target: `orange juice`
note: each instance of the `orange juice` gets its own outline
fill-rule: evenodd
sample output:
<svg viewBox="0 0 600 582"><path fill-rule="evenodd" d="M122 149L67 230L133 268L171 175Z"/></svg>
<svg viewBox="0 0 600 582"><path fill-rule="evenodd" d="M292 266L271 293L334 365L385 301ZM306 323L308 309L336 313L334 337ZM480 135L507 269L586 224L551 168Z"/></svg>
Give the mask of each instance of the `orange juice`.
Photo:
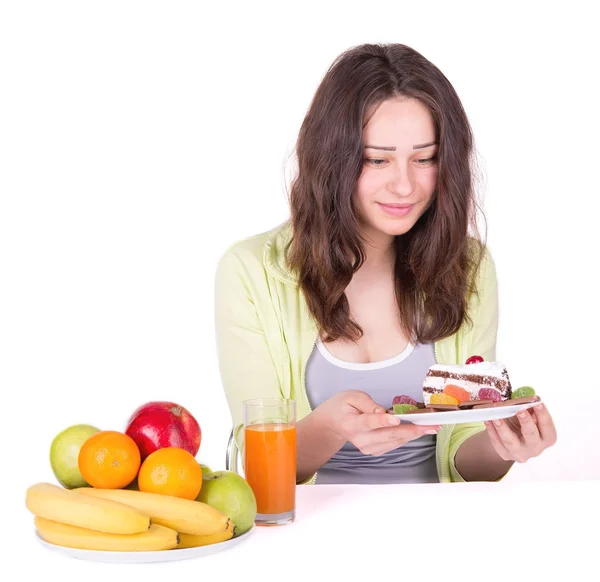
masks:
<svg viewBox="0 0 600 582"><path fill-rule="evenodd" d="M274 423L249 425L245 427L245 478L253 489L257 502L257 512L263 514L277 514L293 511L295 507L296 477L296 428L294 424Z"/></svg>

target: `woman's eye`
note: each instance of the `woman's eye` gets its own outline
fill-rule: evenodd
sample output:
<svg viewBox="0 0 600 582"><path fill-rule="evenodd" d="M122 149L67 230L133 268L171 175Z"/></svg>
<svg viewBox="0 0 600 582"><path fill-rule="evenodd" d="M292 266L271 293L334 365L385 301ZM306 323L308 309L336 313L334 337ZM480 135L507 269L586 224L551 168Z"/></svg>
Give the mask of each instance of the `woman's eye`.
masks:
<svg viewBox="0 0 600 582"><path fill-rule="evenodd" d="M386 162L386 160L382 159L365 158L365 162L370 164L376 167L382 167ZM434 162L437 156L433 156L429 158L424 158L416 160L418 165L426 166Z"/></svg>

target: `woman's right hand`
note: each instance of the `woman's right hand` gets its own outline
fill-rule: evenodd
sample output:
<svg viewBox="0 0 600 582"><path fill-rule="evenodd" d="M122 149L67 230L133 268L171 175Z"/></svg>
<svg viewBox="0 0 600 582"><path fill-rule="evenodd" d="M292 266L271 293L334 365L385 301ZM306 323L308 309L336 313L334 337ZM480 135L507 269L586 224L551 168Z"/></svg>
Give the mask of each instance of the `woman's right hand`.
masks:
<svg viewBox="0 0 600 582"><path fill-rule="evenodd" d="M321 411L325 416L329 427L336 435L341 440L350 442L365 455L378 456L401 446L407 442L418 438L426 434L436 434L441 427L437 425L428 425L422 426L405 423L401 425L399 419L388 413L365 392L356 390L349 390L338 393L320 405Z"/></svg>

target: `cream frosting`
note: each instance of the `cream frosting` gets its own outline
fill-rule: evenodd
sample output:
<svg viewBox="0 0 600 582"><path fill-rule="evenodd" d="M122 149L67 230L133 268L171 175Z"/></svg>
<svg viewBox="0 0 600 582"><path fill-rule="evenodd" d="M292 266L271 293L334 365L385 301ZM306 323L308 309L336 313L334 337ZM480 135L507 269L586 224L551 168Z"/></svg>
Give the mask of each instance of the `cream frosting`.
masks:
<svg viewBox="0 0 600 582"><path fill-rule="evenodd" d="M430 371L434 370L438 371L449 372L457 374L477 374L481 375L502 377L506 371L506 367L501 362L491 362L486 361L473 364L456 364L452 365L446 364L434 364L429 369Z"/></svg>

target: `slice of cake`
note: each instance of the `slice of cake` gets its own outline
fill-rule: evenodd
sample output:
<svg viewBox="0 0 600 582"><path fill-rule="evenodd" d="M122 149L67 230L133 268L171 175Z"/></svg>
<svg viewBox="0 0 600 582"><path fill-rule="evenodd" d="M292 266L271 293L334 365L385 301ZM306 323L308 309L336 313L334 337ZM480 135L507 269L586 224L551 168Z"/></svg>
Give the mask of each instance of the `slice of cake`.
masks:
<svg viewBox="0 0 600 582"><path fill-rule="evenodd" d="M444 364L434 364L429 369L423 382L423 401L426 407L430 404L433 395L433 403L442 404L458 404L465 401L485 400L490 401L501 401L510 399L512 395L512 390L506 367L500 362L479 361L475 363L450 365Z"/></svg>

